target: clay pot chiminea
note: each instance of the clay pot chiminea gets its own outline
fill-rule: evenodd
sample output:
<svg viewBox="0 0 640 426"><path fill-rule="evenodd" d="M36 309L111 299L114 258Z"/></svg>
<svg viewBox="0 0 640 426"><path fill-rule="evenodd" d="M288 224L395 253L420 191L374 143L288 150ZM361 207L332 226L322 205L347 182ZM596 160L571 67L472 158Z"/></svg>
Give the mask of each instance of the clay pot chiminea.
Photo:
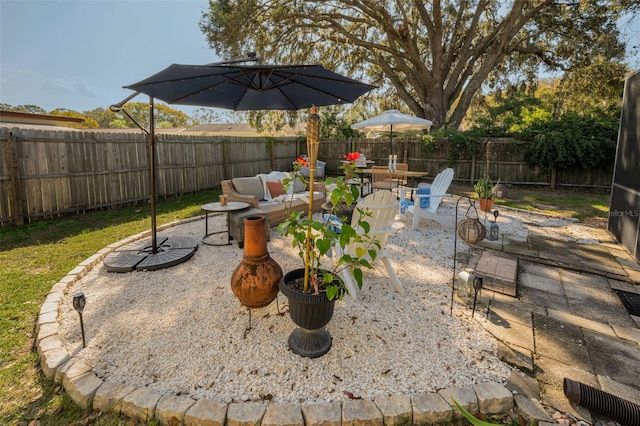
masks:
<svg viewBox="0 0 640 426"><path fill-rule="evenodd" d="M283 271L276 261L271 258L267 250L266 223L264 216L250 216L244 219L244 232L245 236L243 261L236 268L231 278L231 287L234 294L242 304L250 308L261 308L270 304L275 298L279 290L279 282L283 276Z"/></svg>

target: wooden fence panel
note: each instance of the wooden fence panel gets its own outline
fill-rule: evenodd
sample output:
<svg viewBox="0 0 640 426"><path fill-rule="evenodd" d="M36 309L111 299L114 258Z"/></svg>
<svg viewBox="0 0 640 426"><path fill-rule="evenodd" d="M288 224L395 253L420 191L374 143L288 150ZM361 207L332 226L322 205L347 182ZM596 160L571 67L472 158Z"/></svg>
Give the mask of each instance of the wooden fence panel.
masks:
<svg viewBox="0 0 640 426"><path fill-rule="evenodd" d="M20 144L22 148L20 168L23 174L23 190L25 194L24 198L26 203L25 213L30 217L36 217L41 213L46 212L43 208L42 195L42 186L40 177L42 171L46 171L46 166L38 163L38 143L31 141L24 141Z"/></svg>
<svg viewBox="0 0 640 426"><path fill-rule="evenodd" d="M12 200L15 196L15 189L12 188L13 182L12 180L16 174L13 165L14 158L17 158L17 153L15 152L16 144L12 132L7 128L0 128L0 139L2 154L0 158L0 223L8 222L12 220L12 213L11 204Z"/></svg>

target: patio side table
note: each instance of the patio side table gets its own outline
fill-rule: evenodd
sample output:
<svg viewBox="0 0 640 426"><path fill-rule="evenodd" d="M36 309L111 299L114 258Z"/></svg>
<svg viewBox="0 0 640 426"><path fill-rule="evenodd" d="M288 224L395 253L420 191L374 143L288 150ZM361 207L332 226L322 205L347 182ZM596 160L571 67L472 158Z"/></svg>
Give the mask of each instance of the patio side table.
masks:
<svg viewBox="0 0 640 426"><path fill-rule="evenodd" d="M229 230L229 224L230 220L229 215L231 212L243 210L249 208L251 204L244 202L238 202L230 201L224 206L219 202L215 202L202 205L201 209L205 211L205 234L202 239L202 243L206 245L218 246L231 245L231 236ZM209 213L219 213L226 214L226 229L212 232L209 232L208 219ZM207 238L212 235L221 234L226 232L227 236L227 240L226 243L220 243L208 242Z"/></svg>

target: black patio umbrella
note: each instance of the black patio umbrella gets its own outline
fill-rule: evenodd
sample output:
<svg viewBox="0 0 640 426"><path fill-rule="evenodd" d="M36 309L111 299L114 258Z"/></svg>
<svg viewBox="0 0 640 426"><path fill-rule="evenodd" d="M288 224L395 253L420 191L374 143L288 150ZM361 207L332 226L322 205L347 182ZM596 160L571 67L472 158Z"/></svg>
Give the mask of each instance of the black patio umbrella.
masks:
<svg viewBox="0 0 640 426"><path fill-rule="evenodd" d="M155 157L155 139L153 107L154 97L171 104L205 106L236 110L297 110L312 107L350 103L375 87L330 71L319 65L237 65L243 62L260 61L251 53L248 58L206 65L184 65L174 64L142 81L124 87L137 92L110 108L114 111L123 111L149 136L150 178L151 244L146 251L147 258L139 263L146 269L157 269L175 265L189 259L197 247L192 242L179 239L160 243L168 246L169 250L159 250L156 234ZM150 128L148 132L121 107L141 92L150 96ZM105 258L107 269L122 272L135 269L136 256L123 254L109 261L114 265L109 267ZM170 250L174 244L177 250Z"/></svg>
<svg viewBox="0 0 640 426"><path fill-rule="evenodd" d="M205 106L236 110L297 110L317 106L333 105L350 103L375 87L327 70L320 65L185 65L173 64L158 73L142 81L125 87L172 104Z"/></svg>

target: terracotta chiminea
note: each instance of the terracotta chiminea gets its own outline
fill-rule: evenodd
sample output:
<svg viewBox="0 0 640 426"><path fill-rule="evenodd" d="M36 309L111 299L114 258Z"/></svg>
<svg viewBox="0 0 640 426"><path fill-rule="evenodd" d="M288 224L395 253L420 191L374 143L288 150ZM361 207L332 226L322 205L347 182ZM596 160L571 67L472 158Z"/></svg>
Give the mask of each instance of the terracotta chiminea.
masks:
<svg viewBox="0 0 640 426"><path fill-rule="evenodd" d="M242 304L250 308L261 308L270 304L275 298L279 290L279 282L283 276L282 270L276 261L271 258L267 250L266 221L264 216L250 216L244 219L244 232L245 236L243 261L236 268L231 278L231 287L233 292Z"/></svg>

